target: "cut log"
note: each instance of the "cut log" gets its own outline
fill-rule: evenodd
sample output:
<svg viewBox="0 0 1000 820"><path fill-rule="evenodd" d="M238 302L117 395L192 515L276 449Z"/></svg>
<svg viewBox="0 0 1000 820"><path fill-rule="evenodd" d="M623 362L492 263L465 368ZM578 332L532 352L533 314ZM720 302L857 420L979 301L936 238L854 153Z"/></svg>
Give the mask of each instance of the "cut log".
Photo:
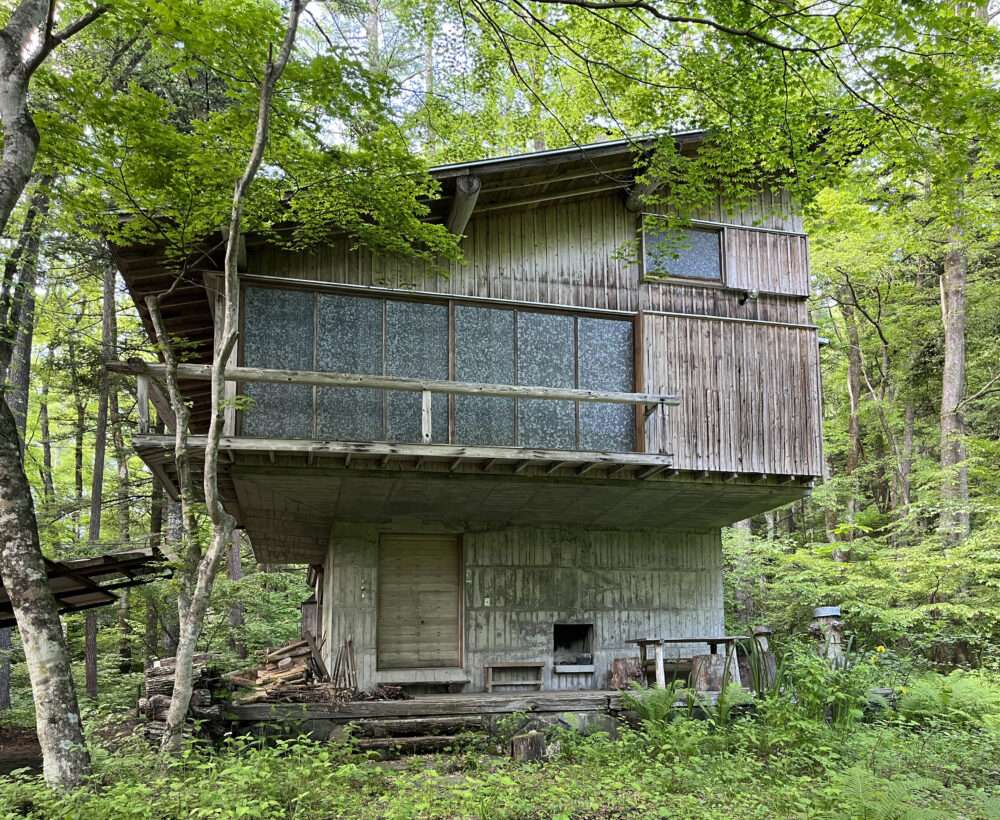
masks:
<svg viewBox="0 0 1000 820"><path fill-rule="evenodd" d="M523 734L514 736L511 742L511 756L515 761L528 762L541 762L545 756L545 736L537 731L533 731Z"/></svg>
<svg viewBox="0 0 1000 820"><path fill-rule="evenodd" d="M271 661L276 661L286 657L300 654L305 655L310 654L311 651L306 640L299 640L292 642L285 646L270 651L265 654L265 659Z"/></svg>
<svg viewBox="0 0 1000 820"><path fill-rule="evenodd" d="M710 691L717 692L724 690L724 684L733 683L741 684L738 665L735 657L721 654L706 654L694 656L692 661L691 684L696 691Z"/></svg>
<svg viewBox="0 0 1000 820"><path fill-rule="evenodd" d="M642 662L639 657L627 657L625 658L617 658L612 661L612 673L610 687L615 690L631 690L630 682L635 682L646 688L646 677Z"/></svg>

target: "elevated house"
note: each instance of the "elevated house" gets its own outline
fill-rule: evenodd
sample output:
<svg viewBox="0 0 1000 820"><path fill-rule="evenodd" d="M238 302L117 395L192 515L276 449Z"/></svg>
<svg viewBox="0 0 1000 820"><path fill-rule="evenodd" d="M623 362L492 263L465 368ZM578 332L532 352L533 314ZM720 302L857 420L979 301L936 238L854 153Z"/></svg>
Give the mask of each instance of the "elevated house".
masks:
<svg viewBox="0 0 1000 820"><path fill-rule="evenodd" d="M352 637L361 688L388 682L484 691L491 663L538 663L544 690L605 689L612 659L636 652L625 641L639 636L698 637L724 634L721 527L808 495L822 471L818 337L808 315L808 243L785 191L764 191L738 214L719 201L696 219L675 259L661 250L662 220L643 212L632 144L621 141L434 168L443 190L431 213L462 238L465 264L452 263L449 277L426 277L416 265L355 248L347 236L310 251L291 252L248 235L242 277L241 334L231 389L256 405L230 414L221 448L226 504L251 540L258 561L311 564L316 593L310 619L330 664L342 640ZM163 310L170 332L193 343L196 364L210 362L220 256L207 254L203 269L173 291ZM155 247L115 247L117 262L151 333L143 299L174 281ZM175 492L169 411L166 434L154 434L146 423L132 444L171 494ZM183 385L194 407L194 433L205 434L208 383L190 366ZM524 669L490 669L493 687L526 679ZM677 135L683 151L697 151L699 134ZM702 643L674 647L683 656L707 651Z"/></svg>

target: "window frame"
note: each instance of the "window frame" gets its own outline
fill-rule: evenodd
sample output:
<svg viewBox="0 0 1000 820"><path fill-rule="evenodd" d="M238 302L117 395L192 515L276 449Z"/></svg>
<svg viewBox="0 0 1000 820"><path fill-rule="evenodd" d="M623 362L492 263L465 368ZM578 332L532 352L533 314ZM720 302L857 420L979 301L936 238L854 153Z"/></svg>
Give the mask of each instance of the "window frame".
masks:
<svg viewBox="0 0 1000 820"><path fill-rule="evenodd" d="M519 313L546 313L573 317L574 371L574 387L579 389L579 320L585 318L611 319L631 324L633 350L638 352L641 335L641 313L636 314L603 310L490 299L470 299L446 295L437 296L423 293L410 294L397 291L361 292L352 286L294 281L266 280L262 277L241 277L239 297L239 338L236 354L238 365L244 366L246 331L246 292L248 288L305 291L313 295L312 325L313 347L313 368L318 370L318 297L326 293L379 300L383 303L382 324L384 346L386 329L385 304L390 301L443 305L447 307L448 381L455 381L455 308L461 306L479 307L513 311L514 318L515 383L519 383L518 340L517 323ZM639 408L632 423L632 449L620 452L643 452L645 444L644 423L640 423ZM454 445L456 395L448 394L447 399L448 432L446 441L436 441L432 444ZM575 401L574 447L564 452L581 452L580 403ZM514 442L509 447L520 449L538 449L520 444L518 399L514 397ZM312 387L312 437L318 438L318 388ZM642 376L637 361L642 361L637 352L632 362L632 392L638 391ZM243 435L244 411L237 411L236 434ZM385 395L388 391L383 391L383 435L387 435ZM244 395L245 382L238 382L237 394ZM385 370L386 351L383 346L383 374ZM391 442L388 438L373 440ZM561 448L541 448L557 450Z"/></svg>
<svg viewBox="0 0 1000 820"><path fill-rule="evenodd" d="M647 272L647 220L665 220L664 215L646 212L642 212L639 229L639 244L640 250L638 263L641 284L667 284L674 282L705 287L728 288L726 261L727 252L726 237L726 226L715 222L694 219L682 228L714 233L718 236L719 250L719 277L710 279L672 274L665 275Z"/></svg>

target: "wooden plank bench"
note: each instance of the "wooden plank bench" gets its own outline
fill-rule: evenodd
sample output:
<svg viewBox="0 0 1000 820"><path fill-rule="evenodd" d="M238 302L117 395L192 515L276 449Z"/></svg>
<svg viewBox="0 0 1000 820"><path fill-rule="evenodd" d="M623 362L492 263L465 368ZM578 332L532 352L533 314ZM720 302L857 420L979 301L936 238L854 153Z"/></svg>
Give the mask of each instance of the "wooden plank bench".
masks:
<svg viewBox="0 0 1000 820"><path fill-rule="evenodd" d="M484 663L485 675L485 692L493 692L493 685L534 686L536 690L542 690L543 672L546 662L499 662ZM533 669L537 672L534 678L494 681L494 671L498 669Z"/></svg>

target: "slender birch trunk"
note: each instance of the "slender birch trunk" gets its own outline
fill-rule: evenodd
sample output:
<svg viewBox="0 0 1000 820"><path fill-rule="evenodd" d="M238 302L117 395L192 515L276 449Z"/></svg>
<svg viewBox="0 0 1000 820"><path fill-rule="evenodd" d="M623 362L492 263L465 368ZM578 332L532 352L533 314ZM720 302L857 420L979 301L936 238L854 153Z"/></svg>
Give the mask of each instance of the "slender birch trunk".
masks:
<svg viewBox="0 0 1000 820"><path fill-rule="evenodd" d="M45 777L51 785L67 788L83 784L91 769L83 737L70 664L56 604L48 581L39 541L33 499L19 446L16 422L5 400L0 402L0 571L20 630L35 701L37 725ZM57 47L106 12L107 7L97 7L58 30L54 26L59 10L50 0L22 0L10 12L0 33L0 128L3 136L0 157L0 235L7 227L9 219L31 177L40 139L29 105L29 87L33 74ZM0 348L0 386L4 383L8 359Z"/></svg>
<svg viewBox="0 0 1000 820"><path fill-rule="evenodd" d="M954 545L960 542L968 535L970 523L968 504L969 494L964 422L961 405L965 392L966 370L966 288L968 269L967 257L963 243L964 232L960 225L955 225L949 238L949 247L945 257L941 288L942 319L944 328L944 363L940 412L941 428L941 491L942 505L938 528L948 544Z"/></svg>
<svg viewBox="0 0 1000 820"><path fill-rule="evenodd" d="M245 170L235 186L228 229L224 271L222 326L214 352L211 385L211 415L205 450L203 480L205 500L212 526L210 544L205 552L193 540L191 531L186 531L178 606L180 622L174 687L161 747L163 754L176 754L181 744L183 727L192 694L192 662L216 575L235 526L235 519L224 509L218 485L218 447L224 429L225 409L225 370L238 337L238 301L239 287L237 263L246 198L263 159L268 137L274 89L291 56L303 3L299 0L292 0L285 37L276 60L268 59L261 86L257 126L253 148ZM177 415L177 430L175 436L175 457L183 506L190 510L193 487L187 437L190 414L185 407L176 375L177 357L170 348L169 338L160 313L160 297L149 297L147 301L168 368L167 387L173 409ZM187 511L184 516L187 528L191 515Z"/></svg>

